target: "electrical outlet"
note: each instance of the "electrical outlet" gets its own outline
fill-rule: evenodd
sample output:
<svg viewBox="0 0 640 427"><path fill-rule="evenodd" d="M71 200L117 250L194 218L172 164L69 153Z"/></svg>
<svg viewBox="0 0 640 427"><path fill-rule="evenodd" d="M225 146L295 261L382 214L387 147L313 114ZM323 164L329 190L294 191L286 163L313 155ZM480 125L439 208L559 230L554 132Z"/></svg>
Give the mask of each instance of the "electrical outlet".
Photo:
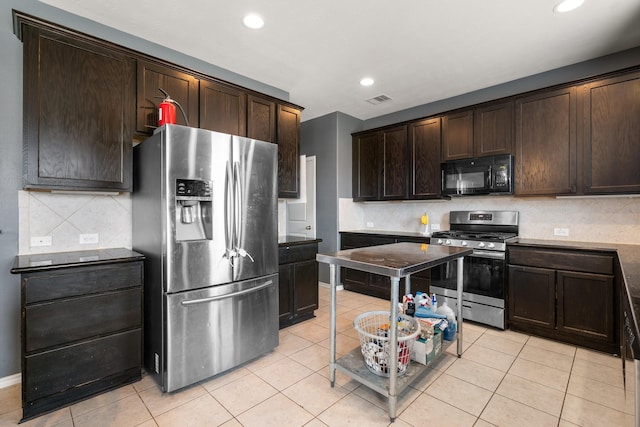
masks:
<svg viewBox="0 0 640 427"><path fill-rule="evenodd" d="M371 228L375 227L374 226L374 223L372 222L366 222L366 227Z"/></svg>
<svg viewBox="0 0 640 427"><path fill-rule="evenodd" d="M31 237L31 245L32 247L43 246L51 246L52 244L52 236L41 236L37 237Z"/></svg>
<svg viewBox="0 0 640 427"><path fill-rule="evenodd" d="M80 234L79 237L79 243L82 244L95 244L99 242L99 235L100 234L97 233L93 234Z"/></svg>
<svg viewBox="0 0 640 427"><path fill-rule="evenodd" d="M557 236L565 236L563 237L569 236L569 229L567 228L554 228L554 235Z"/></svg>
<svg viewBox="0 0 640 427"><path fill-rule="evenodd" d="M440 231L440 224L431 224L430 229L431 227L431 231Z"/></svg>

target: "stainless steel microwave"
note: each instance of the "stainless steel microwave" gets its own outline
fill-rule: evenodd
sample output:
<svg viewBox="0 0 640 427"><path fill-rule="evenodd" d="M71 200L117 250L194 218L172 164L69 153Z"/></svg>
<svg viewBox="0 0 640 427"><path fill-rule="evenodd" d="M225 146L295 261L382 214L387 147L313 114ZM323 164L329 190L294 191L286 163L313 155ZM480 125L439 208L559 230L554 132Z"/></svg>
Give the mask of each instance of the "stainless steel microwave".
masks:
<svg viewBox="0 0 640 427"><path fill-rule="evenodd" d="M453 196L491 194L513 194L513 172L514 168L512 155L499 155L470 159L458 160L441 163L442 194Z"/></svg>

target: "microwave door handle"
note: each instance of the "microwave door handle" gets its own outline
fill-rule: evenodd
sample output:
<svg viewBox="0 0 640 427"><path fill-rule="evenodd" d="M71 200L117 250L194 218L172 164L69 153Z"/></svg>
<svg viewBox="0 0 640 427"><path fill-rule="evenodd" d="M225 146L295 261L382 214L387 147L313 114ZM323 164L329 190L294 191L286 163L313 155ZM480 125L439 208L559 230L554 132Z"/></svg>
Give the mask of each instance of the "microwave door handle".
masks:
<svg viewBox="0 0 640 427"><path fill-rule="evenodd" d="M489 173L488 186L489 190L492 190L493 186L492 184L493 178L493 165L490 165L489 168Z"/></svg>

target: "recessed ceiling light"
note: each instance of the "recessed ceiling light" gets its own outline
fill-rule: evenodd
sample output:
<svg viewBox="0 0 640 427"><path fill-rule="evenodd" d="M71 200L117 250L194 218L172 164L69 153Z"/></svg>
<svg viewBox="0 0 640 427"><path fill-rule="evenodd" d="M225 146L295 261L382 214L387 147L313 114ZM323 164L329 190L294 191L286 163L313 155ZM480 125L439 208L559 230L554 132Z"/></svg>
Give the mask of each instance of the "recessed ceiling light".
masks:
<svg viewBox="0 0 640 427"><path fill-rule="evenodd" d="M554 12L558 13L562 13L570 11L575 9L581 6L584 2L584 0L563 0L554 7Z"/></svg>
<svg viewBox="0 0 640 427"><path fill-rule="evenodd" d="M372 78L366 77L360 80L360 84L363 86L370 86L374 84L374 80Z"/></svg>
<svg viewBox="0 0 640 427"><path fill-rule="evenodd" d="M259 15L253 14L249 14L244 17L243 22L245 26L251 29L259 29L263 27L264 25L264 21Z"/></svg>

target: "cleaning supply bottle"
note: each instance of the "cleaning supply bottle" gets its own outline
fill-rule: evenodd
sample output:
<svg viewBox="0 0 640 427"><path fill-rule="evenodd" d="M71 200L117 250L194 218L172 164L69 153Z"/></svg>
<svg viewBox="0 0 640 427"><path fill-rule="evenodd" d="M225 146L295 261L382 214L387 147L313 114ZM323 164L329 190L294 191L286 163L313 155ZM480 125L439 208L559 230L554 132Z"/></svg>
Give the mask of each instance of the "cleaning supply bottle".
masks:
<svg viewBox="0 0 640 427"><path fill-rule="evenodd" d="M435 312L437 309L437 302L436 295L434 292L432 295L431 308L431 310Z"/></svg>

